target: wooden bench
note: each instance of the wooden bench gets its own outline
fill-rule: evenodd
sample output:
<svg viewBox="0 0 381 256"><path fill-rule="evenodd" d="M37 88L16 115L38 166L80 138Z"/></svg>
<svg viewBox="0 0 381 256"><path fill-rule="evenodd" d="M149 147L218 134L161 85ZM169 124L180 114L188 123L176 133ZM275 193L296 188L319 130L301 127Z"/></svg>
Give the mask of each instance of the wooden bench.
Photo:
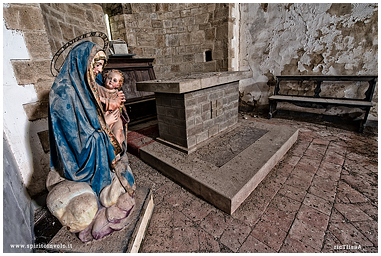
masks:
<svg viewBox="0 0 381 256"><path fill-rule="evenodd" d="M365 110L365 115L362 121L361 120L359 131L363 132L368 116L370 110L373 105L372 100L376 84L377 76L277 76L275 89L273 95L269 97L270 108L269 111L269 119L273 117L277 110L277 102L291 102L297 105L300 105L304 107L310 107L334 105L340 105L342 106L359 108ZM320 96L322 83L330 83L330 85L340 85L340 81L343 82L347 81L358 82L368 82L368 87L365 93L365 97L362 99L341 97L341 98L336 97ZM298 83L299 85L306 84L315 88L312 93L312 95L289 95L285 93L280 93L280 86L281 82L285 82Z"/></svg>

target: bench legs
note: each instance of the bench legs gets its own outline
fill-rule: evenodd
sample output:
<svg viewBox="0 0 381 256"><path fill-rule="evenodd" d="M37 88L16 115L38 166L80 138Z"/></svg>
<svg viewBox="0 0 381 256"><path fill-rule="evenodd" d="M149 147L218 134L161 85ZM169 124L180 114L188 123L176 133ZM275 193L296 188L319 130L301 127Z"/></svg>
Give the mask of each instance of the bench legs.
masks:
<svg viewBox="0 0 381 256"><path fill-rule="evenodd" d="M275 100L270 100L269 105L269 110L268 119L271 119L275 114L277 110L276 111L277 103Z"/></svg>
<svg viewBox="0 0 381 256"><path fill-rule="evenodd" d="M275 115L277 111L277 101L275 100L270 100L269 104L269 108L268 119L270 119L275 116ZM360 124L359 131L361 134L364 131L365 125L367 121L370 110L370 106L369 108L366 108L365 113L364 119L362 120Z"/></svg>
<svg viewBox="0 0 381 256"><path fill-rule="evenodd" d="M362 120L360 124L359 131L361 133L364 131L365 125L367 121L370 110L370 108L366 108L364 119Z"/></svg>

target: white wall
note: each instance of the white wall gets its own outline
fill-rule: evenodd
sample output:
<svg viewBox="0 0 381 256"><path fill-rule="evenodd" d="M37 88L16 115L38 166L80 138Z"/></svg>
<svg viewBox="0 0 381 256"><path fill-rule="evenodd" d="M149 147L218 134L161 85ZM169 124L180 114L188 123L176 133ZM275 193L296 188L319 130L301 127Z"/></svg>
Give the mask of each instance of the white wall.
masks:
<svg viewBox="0 0 381 256"><path fill-rule="evenodd" d="M10 147L22 176L23 181L26 186L29 184L33 171L33 167L32 150L30 144L30 137L29 133L30 129L30 123L23 108L23 104L37 101L37 95L34 88L34 85L30 84L21 86L17 83L12 66L11 61L24 60L30 59L25 42L23 34L17 31L7 30L3 19L3 133L10 145Z"/></svg>
<svg viewBox="0 0 381 256"><path fill-rule="evenodd" d="M230 47L229 52L233 53L229 55L229 61L231 61L229 68L229 71L239 71L239 48L240 28L239 30L240 24L240 4L238 3L234 3L234 8L231 8L231 18L235 20L233 25L232 34L232 39L230 39L229 45Z"/></svg>

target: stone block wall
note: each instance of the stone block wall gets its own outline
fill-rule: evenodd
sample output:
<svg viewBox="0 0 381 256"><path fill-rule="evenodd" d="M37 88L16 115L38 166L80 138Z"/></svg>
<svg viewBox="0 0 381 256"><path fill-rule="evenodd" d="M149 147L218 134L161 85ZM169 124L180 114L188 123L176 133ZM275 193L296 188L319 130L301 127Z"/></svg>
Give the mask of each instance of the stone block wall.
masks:
<svg viewBox="0 0 381 256"><path fill-rule="evenodd" d="M239 83L238 81L183 94L173 94L155 93L159 126L160 138L188 149L208 139L222 131L234 125L238 120L238 91Z"/></svg>
<svg viewBox="0 0 381 256"><path fill-rule="evenodd" d="M160 138L184 147L187 147L186 132L185 108L184 99L184 94L173 94L155 93L157 117L159 122L159 126Z"/></svg>
<svg viewBox="0 0 381 256"><path fill-rule="evenodd" d="M18 84L21 85L34 84L39 101L32 104L34 108L37 105L44 105L47 100L49 89L53 80L50 74L51 49L48 41L48 37L43 20L43 14L40 8L39 4L10 4L3 8L3 16L5 23L6 29L11 30L16 30L22 32L29 55L29 58L24 60L18 59L11 62ZM40 118L48 116L37 108L36 111L29 111L30 106L25 105L29 120L35 120Z"/></svg>
<svg viewBox="0 0 381 256"><path fill-rule="evenodd" d="M42 3L40 4L43 16L43 20L46 26L46 30L53 55L65 43L78 36L89 32L98 31L106 33L106 29L103 10L101 4L83 3ZM102 40L93 40L93 41L102 47L103 45ZM88 40L92 40L91 38L86 39Z"/></svg>
<svg viewBox="0 0 381 256"><path fill-rule="evenodd" d="M184 75L195 72L227 71L232 64L228 57L236 56L237 52L229 51L229 40L236 35L231 31L236 20L230 17L234 4L200 3L163 3L153 4L134 3L130 4L121 4L118 14L116 4L110 4L109 8L112 39L122 39L126 41L133 53L140 57L146 57L155 58L154 66L156 75L160 80Z"/></svg>

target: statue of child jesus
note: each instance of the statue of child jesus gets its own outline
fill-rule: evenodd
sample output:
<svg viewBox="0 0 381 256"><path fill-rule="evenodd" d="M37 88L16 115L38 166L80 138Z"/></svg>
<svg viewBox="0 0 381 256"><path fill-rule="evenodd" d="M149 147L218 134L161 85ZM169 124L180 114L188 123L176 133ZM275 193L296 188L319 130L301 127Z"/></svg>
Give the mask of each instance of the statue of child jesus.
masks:
<svg viewBox="0 0 381 256"><path fill-rule="evenodd" d="M120 145L122 146L123 141L125 140L125 136L123 128L123 125L129 121L127 113L124 105L125 99L120 100L119 94L125 95L119 91L123 84L124 79L122 73L118 70L113 69L104 73L103 78L104 82L104 86L98 86L98 90L100 98L104 108L105 114L105 120L111 129Z"/></svg>

